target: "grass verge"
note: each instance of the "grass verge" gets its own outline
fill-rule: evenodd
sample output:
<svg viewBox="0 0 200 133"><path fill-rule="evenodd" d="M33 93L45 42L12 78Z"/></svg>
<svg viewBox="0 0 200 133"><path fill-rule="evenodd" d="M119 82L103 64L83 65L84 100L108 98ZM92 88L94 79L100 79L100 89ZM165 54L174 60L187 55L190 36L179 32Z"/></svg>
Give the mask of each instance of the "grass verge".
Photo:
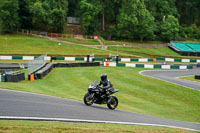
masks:
<svg viewBox="0 0 200 133"><path fill-rule="evenodd" d="M195 76L190 76L186 77L180 77L180 79L190 80L193 81L200 82L200 80L196 79L195 80Z"/></svg>
<svg viewBox="0 0 200 133"><path fill-rule="evenodd" d="M174 129L161 127L141 126L131 125L109 124L105 124L85 123L76 123L56 122L50 122L22 121L7 121L3 120L5 121L0 121L0 132L5 133L10 132L14 133L25 132L40 132L44 133L48 132L58 132L79 133L91 132L96 133L96 132L105 133L114 133L118 132L122 133L126 132L139 133L195 133L194 131L190 131L178 129Z"/></svg>
<svg viewBox="0 0 200 133"><path fill-rule="evenodd" d="M199 59L200 57L194 57L182 56L168 48L169 47L119 47L111 46L107 48L112 51L117 51L123 53L135 55L143 57L151 57L149 58L158 57L165 57L182 58L197 58Z"/></svg>
<svg viewBox="0 0 200 133"><path fill-rule="evenodd" d="M33 82L28 81L24 81L19 83L0 83L0 88L3 88L31 92L49 95L72 99L82 101L84 95L87 91L87 87L95 80L100 80L99 75L102 73L107 73L109 78L112 82L115 88L121 91L115 95L119 98L119 109L141 113L156 116L185 121L196 122L200 122L200 113L199 109L200 105L200 92L195 90L190 89L159 80L140 75L138 72L145 69L138 68L110 67L85 67L83 68L57 68L52 71L49 75L42 80L38 80Z"/></svg>
<svg viewBox="0 0 200 133"><path fill-rule="evenodd" d="M161 45L165 45L166 43L159 41L142 41L144 42L138 41L109 41L105 40L104 43L105 41L105 45L124 45L122 44L131 45L155 45L160 44Z"/></svg>

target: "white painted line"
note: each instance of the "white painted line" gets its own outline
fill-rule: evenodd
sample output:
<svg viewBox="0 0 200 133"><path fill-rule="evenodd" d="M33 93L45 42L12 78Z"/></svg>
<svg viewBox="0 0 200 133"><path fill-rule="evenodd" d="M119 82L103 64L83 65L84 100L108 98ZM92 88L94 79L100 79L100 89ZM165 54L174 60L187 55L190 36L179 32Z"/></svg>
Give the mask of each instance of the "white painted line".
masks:
<svg viewBox="0 0 200 133"><path fill-rule="evenodd" d="M172 128L174 128L187 130L196 131L200 131L200 130L193 129L189 128L180 127L176 126L165 125L155 124L141 123L125 122L112 121L108 121L92 120L76 119L59 118L52 118L36 117L24 117L8 116L0 116L0 119L5 120L26 120L41 121L55 121L70 122L80 122L95 123L104 123L117 124L130 125L134 125L149 126L165 127Z"/></svg>
<svg viewBox="0 0 200 133"><path fill-rule="evenodd" d="M14 90L4 89L0 88L0 90L4 91L13 92L25 94L33 95L47 97L52 98L56 98L64 100L70 100L70 101L82 103L81 101L80 101L69 99L64 98L55 96L48 95L36 93L30 92L20 91Z"/></svg>

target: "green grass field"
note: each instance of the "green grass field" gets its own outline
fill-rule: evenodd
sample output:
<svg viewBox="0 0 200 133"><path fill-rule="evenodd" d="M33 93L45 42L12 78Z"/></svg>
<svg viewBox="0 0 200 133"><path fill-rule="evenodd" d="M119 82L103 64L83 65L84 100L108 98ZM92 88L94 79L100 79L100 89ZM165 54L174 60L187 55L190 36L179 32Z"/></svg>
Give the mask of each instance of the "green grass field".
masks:
<svg viewBox="0 0 200 133"><path fill-rule="evenodd" d="M99 40L90 39L80 40L73 38L59 37L58 39L60 40L67 41L79 44L83 44L92 45L99 45L101 44L97 41Z"/></svg>
<svg viewBox="0 0 200 133"><path fill-rule="evenodd" d="M186 56L182 56L168 48L169 47L118 47L112 46L107 48L112 51L117 51L121 53L124 53L131 54L143 57L151 57L149 58L156 57L165 57L182 58L200 58L200 57L195 57L189 56L191 57Z"/></svg>
<svg viewBox="0 0 200 133"><path fill-rule="evenodd" d="M102 50L89 47L82 46L74 44L66 43L61 43L61 45L58 45L59 42L37 37L33 37L18 35L1 35L0 38L0 55L40 55L48 53L46 54L53 56L74 56L78 55L87 56L85 55L94 53L96 57L97 56L102 56L106 57L107 56L111 53L115 55L117 55L117 54L122 57L131 57L133 58L138 56L147 58L158 57L190 58L200 58L200 57L184 57L179 55L173 51L166 47L135 47L116 47L110 46L109 45L108 50ZM96 41L92 40L88 40L89 44L89 45L93 45L97 43ZM81 42L83 43L87 43L87 42L77 41L79 42L74 42L78 44ZM70 40L74 40L72 39L70 38Z"/></svg>
<svg viewBox="0 0 200 133"><path fill-rule="evenodd" d="M105 45L124 45L122 44L131 45L149 45L147 44L154 45L161 44L162 45L166 44L166 43L159 41L142 41L144 42L138 41L118 41L120 40L114 41L110 41L104 40Z"/></svg>
<svg viewBox="0 0 200 133"><path fill-rule="evenodd" d="M199 109L200 105L200 92L198 91L165 82L140 75L138 72L144 70L140 68L108 67L85 67L83 68L57 68L52 71L48 76L43 79L32 82L28 81L24 81L19 83L0 83L0 88L4 88L9 89L25 91L43 94L50 95L82 101L83 97L87 91L87 87L95 80L99 80L99 75L102 73L107 73L109 78L112 82L115 88L121 91L115 95L119 98L119 109L141 113L156 116L179 120L185 121L196 122L200 122L200 113Z"/></svg>
<svg viewBox="0 0 200 133"><path fill-rule="evenodd" d="M96 55L109 55L110 51L97 50L97 49L86 47L78 45L65 43L61 43L61 45L58 45L59 42L52 41L47 39L35 37L31 37L18 35L3 35L5 36L0 36L0 54L5 55L40 55L48 53L46 54L50 55L57 55L61 56L68 55L85 55L93 53ZM113 53L117 54L114 52L113 52Z"/></svg>
<svg viewBox="0 0 200 133"><path fill-rule="evenodd" d="M14 133L18 133L22 132L31 133L51 133L49 132L58 133L64 132L71 133L97 133L95 132L102 133L114 133L118 132L123 133L131 132L132 133L196 133L193 131L189 131L178 129L173 129L161 127L141 126L130 125L110 124L105 124L85 123L78 123L50 122L44 122L26 121L0 121L0 132L3 133L10 133L10 132Z"/></svg>

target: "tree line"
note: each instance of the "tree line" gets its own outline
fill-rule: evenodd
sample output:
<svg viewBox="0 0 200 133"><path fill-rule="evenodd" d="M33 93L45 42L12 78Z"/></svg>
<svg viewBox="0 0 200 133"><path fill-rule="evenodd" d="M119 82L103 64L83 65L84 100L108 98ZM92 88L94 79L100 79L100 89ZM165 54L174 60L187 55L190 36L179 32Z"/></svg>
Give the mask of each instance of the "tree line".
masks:
<svg viewBox="0 0 200 133"><path fill-rule="evenodd" d="M76 17L80 18L84 34L93 35L98 34L105 38L136 40L160 40L164 41L175 40L183 40L187 38L191 38L200 39L200 0L0 0L0 33L11 33L18 28L62 33L65 29L67 16Z"/></svg>

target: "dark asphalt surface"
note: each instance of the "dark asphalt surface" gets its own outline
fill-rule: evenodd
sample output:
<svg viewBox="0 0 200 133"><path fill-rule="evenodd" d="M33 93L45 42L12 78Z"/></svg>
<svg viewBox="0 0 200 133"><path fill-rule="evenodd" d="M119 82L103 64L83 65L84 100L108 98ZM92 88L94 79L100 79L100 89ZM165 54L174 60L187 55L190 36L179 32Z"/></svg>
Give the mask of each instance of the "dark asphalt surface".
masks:
<svg viewBox="0 0 200 133"><path fill-rule="evenodd" d="M170 82L180 85L193 89L200 91L200 82L196 82L182 79L180 79L177 77L187 76L200 75L200 68L195 68L197 69L180 70L155 70L145 71L139 72L143 75L151 77L158 79L164 80Z"/></svg>
<svg viewBox="0 0 200 133"><path fill-rule="evenodd" d="M14 91L10 90L0 89L0 119L2 116L23 117L33 117L56 118L74 119L89 120L106 121L123 122L140 123L147 124L155 124L168 126L172 127L176 127L188 129L199 130L200 132L200 123L195 123L178 121L151 116L135 113L119 110L109 110L107 107L95 105L89 107L78 101L65 99L56 97L43 95L24 92Z"/></svg>

